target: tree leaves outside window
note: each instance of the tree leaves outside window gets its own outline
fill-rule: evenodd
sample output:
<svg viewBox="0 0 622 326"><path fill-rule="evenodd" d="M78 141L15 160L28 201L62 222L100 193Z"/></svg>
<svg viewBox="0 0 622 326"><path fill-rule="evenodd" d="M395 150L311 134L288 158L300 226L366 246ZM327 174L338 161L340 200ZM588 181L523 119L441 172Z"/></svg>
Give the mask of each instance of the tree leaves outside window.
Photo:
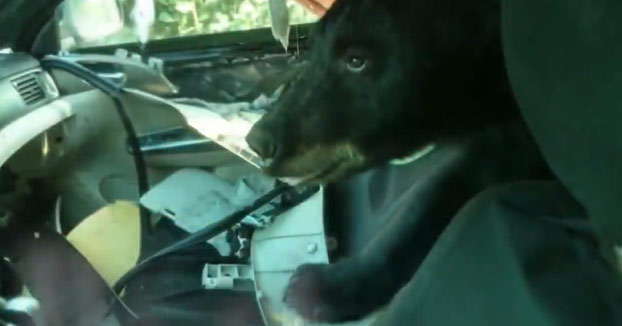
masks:
<svg viewBox="0 0 622 326"><path fill-rule="evenodd" d="M269 0L155 0L156 8L156 21L152 29L150 39L154 40L204 34L214 34L233 31L241 31L267 27L271 26ZM131 42L135 42L136 38L133 33L130 26L126 26L124 30L107 38L88 44L72 44L67 42L62 46L64 50L81 47L109 45ZM288 0L288 7L291 24L309 23L318 20L316 15L294 0ZM120 0L126 16L130 13L133 6L134 0ZM63 31L63 26L61 21L61 39L68 36ZM131 24L128 17L126 24Z"/></svg>

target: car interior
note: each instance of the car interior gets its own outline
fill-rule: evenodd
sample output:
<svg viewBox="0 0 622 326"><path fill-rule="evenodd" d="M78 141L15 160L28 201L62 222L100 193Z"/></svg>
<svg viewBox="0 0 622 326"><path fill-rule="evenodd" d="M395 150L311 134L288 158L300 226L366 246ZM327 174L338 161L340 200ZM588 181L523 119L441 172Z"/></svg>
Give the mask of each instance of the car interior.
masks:
<svg viewBox="0 0 622 326"><path fill-rule="evenodd" d="M308 325L288 313L281 296L296 265L334 262L362 251L376 232L391 217L404 193L416 192L429 173L429 165L417 164L422 159L434 164L448 155L441 147L416 160L398 160L328 186L289 187L286 182L267 177L245 157L212 135L214 114L232 134L237 119L253 121L264 114L290 78L305 65L305 54L310 46L309 36L316 21L330 6L333 0L159 0L155 1L2 0L0 6L0 92L0 227L15 225L11 233L0 232L0 325ZM577 144L595 150L573 165L563 158L553 162L555 173L574 176L568 184L571 188L581 182L581 168L595 155L610 157L596 150L584 134L570 132L557 134L544 143L545 156L561 157L559 142L574 136ZM600 213L620 203L614 197L600 196ZM287 34L278 28L280 13L285 13ZM140 31L143 22L151 27L151 36ZM135 18L151 11L152 22ZM603 134L598 144L611 143L612 137ZM527 112L527 119L538 120L539 113ZM541 127L538 138L551 132ZM435 238L424 239L428 250ZM79 7L82 1L96 7ZM372 316L358 326L374 320Z"/></svg>
<svg viewBox="0 0 622 326"><path fill-rule="evenodd" d="M302 15L301 24L292 23L286 49L275 37L268 21L268 1L251 1L265 17L254 25L215 32L189 31L184 36L155 38L143 45L135 41L140 33L128 30L129 2L100 1L99 11L114 8L126 9L118 23L103 13L100 18L71 1L41 1L41 12L17 2L3 4L2 13L10 11L39 23L29 26L17 21L22 31L12 34L0 56L0 97L4 99L0 116L2 204L9 208L3 219L22 213L36 220L15 237L2 270L1 296L8 305L18 305L27 321L3 316L14 325L96 324L132 322L136 314L144 325L172 321L190 323L210 321L223 325L240 325L230 305L248 314L243 321L272 324L287 323L280 297L289 276L296 266L305 262L325 262L361 249L380 222L371 213L390 204L375 203L354 220L340 219L338 225L326 226L324 216L343 214L349 201L369 200L369 194L353 194L371 183L369 174L332 190L316 188L280 191L271 211L252 215L204 245L206 239L198 239L194 255L170 258L173 269L145 272L127 284L122 298L111 289L137 262L210 226L213 222L249 205L252 199L278 188L280 182L265 176L242 158L201 133L176 106L224 112L260 114L278 90L304 62L310 28L332 1L288 1ZM90 37L83 27L99 25ZM75 72L74 65L87 71L86 76ZM276 251L286 258L274 260ZM106 30L120 30L110 37ZM196 5L200 2L186 1L185 5ZM156 285L145 291L144 284ZM10 23L11 16L0 17ZM143 218L147 209L151 219ZM23 238L32 235L33 243ZM343 235L356 234L354 239Z"/></svg>

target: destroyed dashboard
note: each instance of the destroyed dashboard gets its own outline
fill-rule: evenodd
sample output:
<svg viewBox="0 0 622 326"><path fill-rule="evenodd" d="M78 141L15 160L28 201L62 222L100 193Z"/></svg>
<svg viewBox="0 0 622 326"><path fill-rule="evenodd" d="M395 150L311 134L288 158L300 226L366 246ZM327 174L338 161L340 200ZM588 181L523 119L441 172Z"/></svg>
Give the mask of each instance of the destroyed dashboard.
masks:
<svg viewBox="0 0 622 326"><path fill-rule="evenodd" d="M135 206L119 203L118 191L109 190L110 176L116 177L120 173L109 168L117 163L123 173L132 175L128 158L136 155L120 125L110 98L82 80L63 71L51 68L29 56L21 54L6 54L3 58L7 68L1 72L0 88L4 103L0 115L0 162L4 169L23 178L54 178L68 184L81 186L79 197L92 205L79 214L86 219L77 223L67 223L63 211L72 209L71 192L58 198L53 220L58 235L64 236L89 262L110 287L124 275L118 271L109 272L117 257L107 255L106 247L114 248L123 243L124 235L134 244L137 230L132 218L114 218L114 212L137 216ZM170 220L190 231L196 231L225 215L226 210L218 211L205 196L235 196L245 189L264 184L260 193L272 190L274 180L243 179L232 188L205 171L206 164L210 172L239 162L252 169L247 163L256 164L243 147L235 146L273 98L264 95L250 102L212 103L202 99L181 97L176 87L162 73L162 63L158 59L147 62L127 52L111 55L77 55L55 58L82 65L107 81L125 84L122 101L127 108L138 134L140 152L146 157L149 173L156 176L163 163L158 158L181 155L170 168L177 170L154 179L151 190L140 198L128 198L123 202L140 203L160 220ZM308 189L280 199L258 213L250 214L230 232L237 247L225 248L244 258L234 263L203 263L202 272L194 276L204 290L244 292L257 300L263 321L271 325L291 321L281 300L288 279L295 268L304 262L324 263L328 261L323 222L323 195L315 189ZM40 315L52 315L61 320L79 312L74 309L60 313L50 301L59 300L58 296L33 291L43 304ZM106 237L106 232L93 233L90 227L102 221L118 221L114 236ZM246 125L233 135L236 141L223 144L218 132L235 130L241 123ZM210 163L195 166L186 159L197 152ZM125 259L127 272L137 263L139 255L130 254ZM193 219L208 219L193 229L187 222ZM234 208L246 205L242 200ZM249 229L253 236L244 235Z"/></svg>

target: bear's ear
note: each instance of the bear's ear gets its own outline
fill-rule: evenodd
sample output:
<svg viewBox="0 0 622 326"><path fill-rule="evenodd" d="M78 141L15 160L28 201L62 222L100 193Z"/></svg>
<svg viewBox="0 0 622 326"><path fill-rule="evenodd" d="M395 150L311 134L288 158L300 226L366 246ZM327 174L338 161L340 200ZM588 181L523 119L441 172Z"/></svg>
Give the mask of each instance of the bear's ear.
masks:
<svg viewBox="0 0 622 326"><path fill-rule="evenodd" d="M394 19L400 16L399 20L411 21L411 17L407 17L404 15L412 15L414 6L415 8L418 4L417 0L334 0L331 6L315 25L314 34L323 34L343 16L347 15L351 11L361 11L365 12L365 18L375 17L382 12ZM328 2L333 0L313 0L311 1Z"/></svg>
<svg viewBox="0 0 622 326"><path fill-rule="evenodd" d="M328 27L334 23L346 8L356 2L358 0L336 0L318 22L318 28L316 32L321 34L325 33Z"/></svg>
<svg viewBox="0 0 622 326"><path fill-rule="evenodd" d="M412 1L392 0L388 0L384 1L380 1L379 3L380 3L387 9L391 11L401 12L406 9L406 8L412 4Z"/></svg>

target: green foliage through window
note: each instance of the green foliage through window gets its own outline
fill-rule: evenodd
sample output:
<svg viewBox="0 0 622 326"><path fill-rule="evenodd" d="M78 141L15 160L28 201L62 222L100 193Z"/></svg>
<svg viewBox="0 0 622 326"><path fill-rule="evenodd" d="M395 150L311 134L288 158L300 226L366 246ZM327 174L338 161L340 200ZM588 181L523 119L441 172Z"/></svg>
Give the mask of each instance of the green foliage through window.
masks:
<svg viewBox="0 0 622 326"><path fill-rule="evenodd" d="M214 34L233 31L238 31L269 27L271 23L269 0L155 0L156 8L156 21L151 31L150 39L154 40L204 34ZM108 37L92 42L80 42L72 38L70 33L64 29L61 21L60 26L62 46L64 50L94 46L109 45L138 41L133 33L129 16L135 0L120 0L124 10L126 25L122 31ZM294 0L288 0L287 4L289 11L291 25L315 22L318 17Z"/></svg>

